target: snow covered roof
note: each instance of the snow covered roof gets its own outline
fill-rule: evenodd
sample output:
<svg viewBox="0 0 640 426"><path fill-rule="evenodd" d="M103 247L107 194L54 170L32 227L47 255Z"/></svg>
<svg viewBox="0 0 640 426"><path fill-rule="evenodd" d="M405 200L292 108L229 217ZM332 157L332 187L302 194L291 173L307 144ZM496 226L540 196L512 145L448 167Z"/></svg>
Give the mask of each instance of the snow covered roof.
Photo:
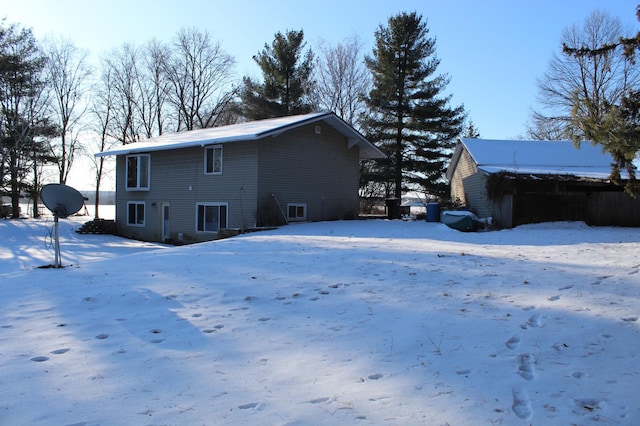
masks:
<svg viewBox="0 0 640 426"><path fill-rule="evenodd" d="M462 152L464 146L477 165L479 170L489 173L506 172L524 175L565 175L588 178L603 179L610 178L612 157L599 146L594 145L587 141L580 144L579 149L570 141L534 141L512 140L492 140L463 138L459 140L450 165L447 171L447 176L450 180Z"/></svg>
<svg viewBox="0 0 640 426"><path fill-rule="evenodd" d="M262 139L271 136L276 136L283 132L300 126L323 121L334 128L348 139L349 147L356 146L360 148L360 159L384 158L385 154L347 123L332 112L325 112L291 116L254 121L218 127L166 134L142 141L116 147L94 154L98 157L167 150L192 147Z"/></svg>

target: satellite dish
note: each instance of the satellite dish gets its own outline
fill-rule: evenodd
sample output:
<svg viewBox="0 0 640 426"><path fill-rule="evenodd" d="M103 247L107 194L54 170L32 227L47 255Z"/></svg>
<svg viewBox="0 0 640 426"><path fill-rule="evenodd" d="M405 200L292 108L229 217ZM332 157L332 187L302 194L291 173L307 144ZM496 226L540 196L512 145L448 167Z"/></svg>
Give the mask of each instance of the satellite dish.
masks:
<svg viewBox="0 0 640 426"><path fill-rule="evenodd" d="M84 206L84 198L82 194L72 187L62 184L47 184L42 189L40 195L41 200L49 210L53 212L55 217L64 218L77 212Z"/></svg>
<svg viewBox="0 0 640 426"><path fill-rule="evenodd" d="M61 263L60 258L59 229L58 219L67 217L79 211L84 204L85 199L81 193L72 187L62 184L47 184L41 189L40 198L47 208L54 214L55 230L55 260L54 267L59 268Z"/></svg>

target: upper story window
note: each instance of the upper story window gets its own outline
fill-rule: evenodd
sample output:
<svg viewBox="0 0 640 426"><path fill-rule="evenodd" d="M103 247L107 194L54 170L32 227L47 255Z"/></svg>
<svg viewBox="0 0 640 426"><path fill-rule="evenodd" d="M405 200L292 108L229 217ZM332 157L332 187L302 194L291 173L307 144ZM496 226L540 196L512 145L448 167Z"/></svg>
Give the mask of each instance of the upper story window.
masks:
<svg viewBox="0 0 640 426"><path fill-rule="evenodd" d="M216 146L205 147L205 155L204 162L205 174L222 174L222 169L223 153L221 144Z"/></svg>
<svg viewBox="0 0 640 426"><path fill-rule="evenodd" d="M150 190L150 155L146 154L139 154L137 155L130 155L126 157L126 173L127 179L126 186L127 190Z"/></svg>

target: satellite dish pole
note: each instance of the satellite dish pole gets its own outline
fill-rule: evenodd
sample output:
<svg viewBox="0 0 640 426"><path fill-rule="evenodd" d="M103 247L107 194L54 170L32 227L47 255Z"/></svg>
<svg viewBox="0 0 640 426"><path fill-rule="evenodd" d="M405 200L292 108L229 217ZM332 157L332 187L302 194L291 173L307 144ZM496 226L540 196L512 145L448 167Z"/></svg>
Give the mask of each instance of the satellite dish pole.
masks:
<svg viewBox="0 0 640 426"><path fill-rule="evenodd" d="M60 266L61 260L60 255L59 232L59 221L58 217L55 213L54 216L55 238L54 245L55 257L54 264L54 268L59 268Z"/></svg>
<svg viewBox="0 0 640 426"><path fill-rule="evenodd" d="M65 218L70 215L75 213L81 209L84 204L84 198L80 192L73 188L62 184L48 184L42 188L40 196L46 207L54 214L55 234L55 243L54 241L55 255L54 268L61 268L61 261L59 237L59 218Z"/></svg>
<svg viewBox="0 0 640 426"><path fill-rule="evenodd" d="M64 205L59 204L54 211L55 237L54 248L55 253L54 268L61 268L61 258L59 238L59 217L66 217Z"/></svg>

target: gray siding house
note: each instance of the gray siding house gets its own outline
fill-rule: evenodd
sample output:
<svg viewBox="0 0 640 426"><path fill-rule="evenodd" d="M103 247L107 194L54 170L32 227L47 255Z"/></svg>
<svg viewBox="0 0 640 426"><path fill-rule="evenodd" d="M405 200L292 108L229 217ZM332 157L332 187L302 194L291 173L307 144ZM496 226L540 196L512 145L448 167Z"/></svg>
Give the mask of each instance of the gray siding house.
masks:
<svg viewBox="0 0 640 426"><path fill-rule="evenodd" d="M569 141L536 141L465 139L459 139L446 174L451 186L451 200L465 206L482 218L492 217L493 221L502 227L513 227L521 224L552 221L582 221L591 225L640 226L640 198L633 198L620 187L610 181L612 157L600 147L584 141L578 149ZM625 171L622 177L627 178Z"/></svg>
<svg viewBox="0 0 640 426"><path fill-rule="evenodd" d="M358 132L333 113L317 113L249 122L220 127L168 134L104 151L95 156L116 156L116 225L120 234L141 240L189 243L215 239L228 230L240 230L299 221L339 220L357 217L359 204L358 195L360 161L364 159L381 158L385 155Z"/></svg>

